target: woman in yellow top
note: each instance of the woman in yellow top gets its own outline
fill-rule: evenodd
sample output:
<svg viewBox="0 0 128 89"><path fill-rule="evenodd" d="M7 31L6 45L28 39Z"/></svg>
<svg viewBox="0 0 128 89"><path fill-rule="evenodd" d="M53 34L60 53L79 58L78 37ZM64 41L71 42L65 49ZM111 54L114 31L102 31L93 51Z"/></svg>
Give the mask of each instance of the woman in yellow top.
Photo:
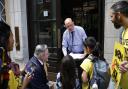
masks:
<svg viewBox="0 0 128 89"><path fill-rule="evenodd" d="M89 89L89 81L88 83L89 80L92 76L93 68L93 64L91 60L89 59L88 58L88 57L82 62L83 63L79 66L83 69L82 76L83 85L82 83L82 89ZM98 57L104 57L102 55L102 51L99 43L96 42L95 38L91 37L89 37L86 39L85 40L84 44L86 53L90 55L89 56L93 56L91 55Z"/></svg>
<svg viewBox="0 0 128 89"><path fill-rule="evenodd" d="M11 63L11 59L9 55L8 56L8 52L12 51L14 42L13 36L10 26L4 22L0 21L0 89L8 89L8 83L10 79L9 72Z"/></svg>

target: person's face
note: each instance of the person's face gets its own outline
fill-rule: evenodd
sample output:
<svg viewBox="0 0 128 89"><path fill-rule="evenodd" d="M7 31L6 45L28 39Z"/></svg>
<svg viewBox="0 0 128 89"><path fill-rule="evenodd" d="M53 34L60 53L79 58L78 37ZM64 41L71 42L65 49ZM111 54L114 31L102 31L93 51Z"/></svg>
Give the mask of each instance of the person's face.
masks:
<svg viewBox="0 0 128 89"><path fill-rule="evenodd" d="M121 17L119 13L115 13L112 11L110 11L110 15L112 23L113 23L115 28L118 29L122 26L121 23L120 17Z"/></svg>
<svg viewBox="0 0 128 89"><path fill-rule="evenodd" d="M48 61L48 59L49 53L47 48L44 53L43 51L40 56L40 59L44 62Z"/></svg>
<svg viewBox="0 0 128 89"><path fill-rule="evenodd" d="M67 22L66 24L65 22L65 27L70 31L72 31L74 28L74 23L72 22Z"/></svg>
<svg viewBox="0 0 128 89"><path fill-rule="evenodd" d="M7 50L9 51L13 50L14 41L12 32L10 32L10 34L7 45Z"/></svg>

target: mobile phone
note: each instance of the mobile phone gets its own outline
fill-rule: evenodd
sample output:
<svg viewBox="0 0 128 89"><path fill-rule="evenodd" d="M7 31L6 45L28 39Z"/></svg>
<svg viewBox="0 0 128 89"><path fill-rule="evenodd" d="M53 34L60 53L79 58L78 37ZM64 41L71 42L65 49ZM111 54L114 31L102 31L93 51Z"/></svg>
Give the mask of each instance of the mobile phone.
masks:
<svg viewBox="0 0 128 89"><path fill-rule="evenodd" d="M27 66L26 64L25 72L29 74L30 75L32 75L35 70L35 65L33 64L28 64Z"/></svg>

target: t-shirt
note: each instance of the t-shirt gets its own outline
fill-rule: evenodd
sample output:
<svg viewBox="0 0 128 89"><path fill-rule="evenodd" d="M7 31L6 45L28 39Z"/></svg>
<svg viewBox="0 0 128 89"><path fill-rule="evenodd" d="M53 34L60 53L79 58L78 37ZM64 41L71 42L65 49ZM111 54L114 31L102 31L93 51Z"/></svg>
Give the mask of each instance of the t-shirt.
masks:
<svg viewBox="0 0 128 89"><path fill-rule="evenodd" d="M124 45L125 49L126 56L125 59L126 60L128 61L128 27L127 29L123 31L122 36L122 45ZM120 85L123 86L123 83L125 86L125 82L128 82L127 79L128 81L128 79L125 78L128 78L128 73L127 73L123 74L123 76L121 78L121 79L120 83L121 81ZM124 88L127 89L128 89L128 87Z"/></svg>
<svg viewBox="0 0 128 89"><path fill-rule="evenodd" d="M90 59L86 58L82 63L80 66L84 71L86 71L87 76L92 76L93 68L93 64ZM89 87L89 83L87 82L82 84L82 89L88 89Z"/></svg>
<svg viewBox="0 0 128 89"><path fill-rule="evenodd" d="M127 29L123 31L122 36L122 43L126 49L127 47L128 49L128 27Z"/></svg>
<svg viewBox="0 0 128 89"><path fill-rule="evenodd" d="M128 33L128 28L122 32L122 46L123 44L125 48L126 58L127 56L128 57ZM127 59L128 62L128 58Z"/></svg>

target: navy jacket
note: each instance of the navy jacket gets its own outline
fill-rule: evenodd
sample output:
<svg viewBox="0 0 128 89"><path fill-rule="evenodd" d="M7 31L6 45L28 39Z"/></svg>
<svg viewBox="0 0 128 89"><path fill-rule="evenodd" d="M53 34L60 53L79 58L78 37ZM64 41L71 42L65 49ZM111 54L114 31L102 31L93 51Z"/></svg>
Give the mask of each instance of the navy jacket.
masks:
<svg viewBox="0 0 128 89"><path fill-rule="evenodd" d="M34 73L33 71L34 76L33 77L30 81L29 85L28 85L27 89L49 89L48 85L47 84L48 81L46 75L44 68L43 64L42 66L41 64L35 56L33 56L29 61L26 66L28 65L32 65L31 64L35 66ZM32 66L27 66L29 67L25 67L28 68ZM26 68L25 70L27 70Z"/></svg>

